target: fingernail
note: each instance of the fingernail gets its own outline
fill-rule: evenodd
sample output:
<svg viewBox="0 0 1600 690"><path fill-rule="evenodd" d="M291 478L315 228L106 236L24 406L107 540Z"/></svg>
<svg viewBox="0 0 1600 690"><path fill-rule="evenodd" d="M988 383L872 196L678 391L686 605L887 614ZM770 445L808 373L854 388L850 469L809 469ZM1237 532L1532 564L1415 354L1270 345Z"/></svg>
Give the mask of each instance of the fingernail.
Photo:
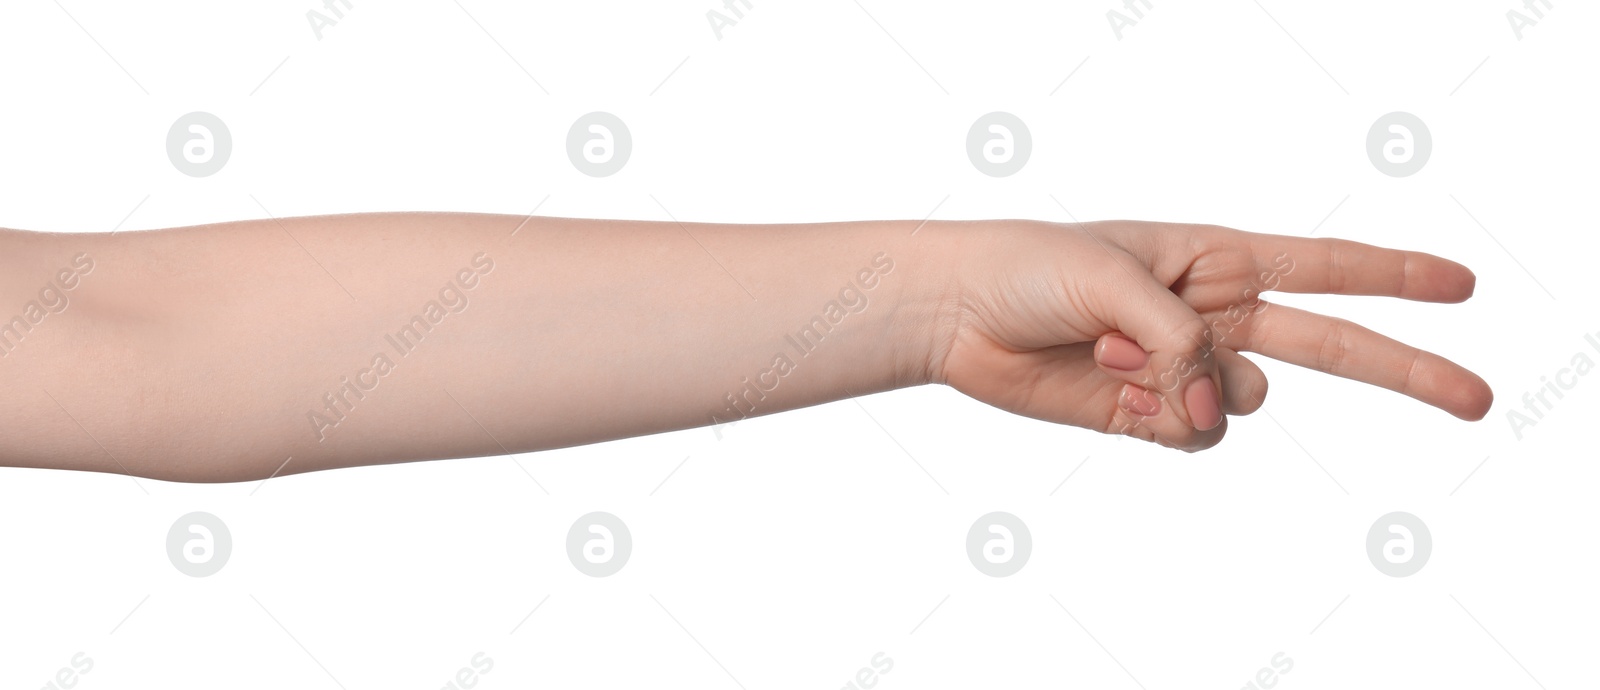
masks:
<svg viewBox="0 0 1600 690"><path fill-rule="evenodd" d="M1126 384L1119 399L1119 405L1128 412L1145 417L1153 417L1161 412L1161 400L1154 393L1130 384Z"/></svg>
<svg viewBox="0 0 1600 690"><path fill-rule="evenodd" d="M1097 361L1104 366L1123 371L1138 371L1144 369L1148 361L1148 354L1134 342L1118 336L1108 336L1101 338Z"/></svg>
<svg viewBox="0 0 1600 690"><path fill-rule="evenodd" d="M1196 430L1205 431L1220 425L1222 419L1218 394L1212 380L1208 377L1200 377L1191 382L1186 389L1184 398L1187 409Z"/></svg>

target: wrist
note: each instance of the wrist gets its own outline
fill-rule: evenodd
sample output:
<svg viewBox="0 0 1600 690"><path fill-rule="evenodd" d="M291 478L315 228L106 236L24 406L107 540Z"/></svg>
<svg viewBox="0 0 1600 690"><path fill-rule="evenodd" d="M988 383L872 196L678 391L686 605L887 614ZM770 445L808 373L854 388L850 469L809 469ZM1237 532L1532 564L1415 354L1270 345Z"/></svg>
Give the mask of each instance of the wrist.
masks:
<svg viewBox="0 0 1600 690"><path fill-rule="evenodd" d="M945 382L944 367L961 322L961 289L957 269L967 222L930 220L914 222L902 221L884 224L884 231L895 239L886 243L893 247L896 269L904 272L889 323L890 333L888 340L894 349L894 378L897 388Z"/></svg>

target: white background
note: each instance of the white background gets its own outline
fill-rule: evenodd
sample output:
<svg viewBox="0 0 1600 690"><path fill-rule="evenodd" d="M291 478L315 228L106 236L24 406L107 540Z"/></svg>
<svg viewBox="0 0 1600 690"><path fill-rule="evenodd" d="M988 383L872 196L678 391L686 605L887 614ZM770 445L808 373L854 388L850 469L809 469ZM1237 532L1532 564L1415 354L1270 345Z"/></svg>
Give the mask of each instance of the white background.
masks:
<svg viewBox="0 0 1600 690"><path fill-rule="evenodd" d="M277 478L265 484L187 485L74 472L0 470L0 685L45 688L79 651L94 661L76 687L445 688L479 651L495 661L475 687L844 687L880 651L894 661L877 688L1069 685L1102 688L1246 687L1279 651L1294 661L1276 687L1593 687L1597 626L1593 421L1600 406L1600 376L1586 376L1518 440L1505 415L1581 353L1600 363L1583 334L1600 332L1595 288L1596 8L1559 0L1518 40L1501 1L1309 4L1280 1L1159 2L1117 38L1105 14L1121 2L935 4L897 0L755 1L718 40L703 2L518 3L501 0L358 1L318 39L305 16L321 2L142 2L21 0L0 9L0 226L59 231L134 230L265 216L253 196L277 216L400 210L529 213L664 220L652 194L680 220L764 222L933 217L1128 218L1219 223L1256 231L1339 237L1439 253L1477 271L1478 294L1465 305L1422 305L1375 298L1280 298L1351 319L1459 361L1488 378L1498 398L1486 421L1469 425L1399 395L1262 360L1274 386L1263 412L1237 420L1219 448L1193 456L1011 416L938 387L899 391L735 424L525 456L369 468ZM1033 134L1032 160L1014 177L988 178L967 161L964 137L977 116L1001 109L1023 118ZM211 178L179 175L163 151L169 125L196 109L219 115L233 132L233 158ZM568 126L595 109L622 117L635 139L630 163L607 179L578 174L563 150ZM1016 576L991 579L967 561L965 533L980 514L1010 511L1031 527L1033 556ZM599 509L627 521L635 548L619 574L591 579L567 562L565 536L576 517ZM167 528L189 511L211 511L230 526L234 553L218 575L191 579L167 561ZM1417 575L1389 578L1367 560L1365 534L1379 516L1399 509L1428 523L1434 554ZM1381 114L1416 113L1433 133L1432 159L1412 177L1383 176L1366 157L1366 131Z"/></svg>

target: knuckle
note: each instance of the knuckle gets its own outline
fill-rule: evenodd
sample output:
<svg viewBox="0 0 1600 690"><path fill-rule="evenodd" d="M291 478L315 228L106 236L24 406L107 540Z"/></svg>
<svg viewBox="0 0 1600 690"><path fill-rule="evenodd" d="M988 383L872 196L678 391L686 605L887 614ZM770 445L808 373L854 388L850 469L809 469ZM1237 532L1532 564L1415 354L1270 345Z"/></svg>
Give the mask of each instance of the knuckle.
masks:
<svg viewBox="0 0 1600 690"><path fill-rule="evenodd" d="M1106 434L1136 437L1141 426L1138 419L1125 410L1118 407L1111 416L1104 430Z"/></svg>
<svg viewBox="0 0 1600 690"><path fill-rule="evenodd" d="M1263 406L1270 388L1269 382L1264 376L1250 386L1246 394L1246 398L1242 414L1251 414L1257 411Z"/></svg>
<svg viewBox="0 0 1600 690"><path fill-rule="evenodd" d="M1197 316L1181 323L1170 333L1166 343L1175 355L1195 355L1205 350L1210 333L1209 324L1203 319Z"/></svg>
<svg viewBox="0 0 1600 690"><path fill-rule="evenodd" d="M1333 373L1343 370L1349 356L1349 347L1347 338L1348 328L1347 323L1341 320L1335 320L1327 330L1323 342L1320 346L1315 360L1318 370L1328 373Z"/></svg>
<svg viewBox="0 0 1600 690"><path fill-rule="evenodd" d="M1173 447L1188 452L1192 452L1198 449L1197 446L1200 442L1201 433L1187 424L1180 424L1175 430L1162 434L1163 438Z"/></svg>
<svg viewBox="0 0 1600 690"><path fill-rule="evenodd" d="M1225 423L1202 435L1197 439L1190 452L1197 452L1210 449L1219 444L1224 437L1226 432Z"/></svg>
<svg viewBox="0 0 1600 690"><path fill-rule="evenodd" d="M1197 244L1206 245L1212 245L1226 242L1235 238L1239 231L1230 227L1213 224L1201 224L1193 227L1192 234Z"/></svg>
<svg viewBox="0 0 1600 690"><path fill-rule="evenodd" d="M1346 287L1346 269L1347 243L1342 240L1336 240L1330 239L1328 243L1328 291L1337 294L1342 294Z"/></svg>
<svg viewBox="0 0 1600 690"><path fill-rule="evenodd" d="M1226 433L1227 427L1227 419L1225 415L1221 423L1212 429L1204 432L1196 431L1188 434L1182 449L1189 453L1195 453L1212 448L1221 442Z"/></svg>

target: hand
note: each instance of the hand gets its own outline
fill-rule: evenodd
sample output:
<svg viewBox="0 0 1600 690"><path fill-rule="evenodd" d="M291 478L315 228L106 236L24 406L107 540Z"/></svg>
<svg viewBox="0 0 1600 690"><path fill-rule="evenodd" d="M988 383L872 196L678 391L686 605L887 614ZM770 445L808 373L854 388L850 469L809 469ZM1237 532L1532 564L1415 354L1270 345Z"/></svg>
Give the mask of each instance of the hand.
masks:
<svg viewBox="0 0 1600 690"><path fill-rule="evenodd" d="M930 361L930 378L992 405L1030 417L1131 436L1192 452L1213 446L1224 436L1227 415L1249 414L1261 406L1268 386L1264 372L1238 352L1251 352L1397 391L1471 421L1484 418L1493 393L1480 377L1450 361L1342 320L1263 301L1263 291L1390 296L1429 302L1461 302L1472 294L1476 277L1462 265L1428 254L1387 249L1337 239L1311 239L1250 233L1214 226L1122 221L1061 224L999 220L956 229L954 287Z"/></svg>

